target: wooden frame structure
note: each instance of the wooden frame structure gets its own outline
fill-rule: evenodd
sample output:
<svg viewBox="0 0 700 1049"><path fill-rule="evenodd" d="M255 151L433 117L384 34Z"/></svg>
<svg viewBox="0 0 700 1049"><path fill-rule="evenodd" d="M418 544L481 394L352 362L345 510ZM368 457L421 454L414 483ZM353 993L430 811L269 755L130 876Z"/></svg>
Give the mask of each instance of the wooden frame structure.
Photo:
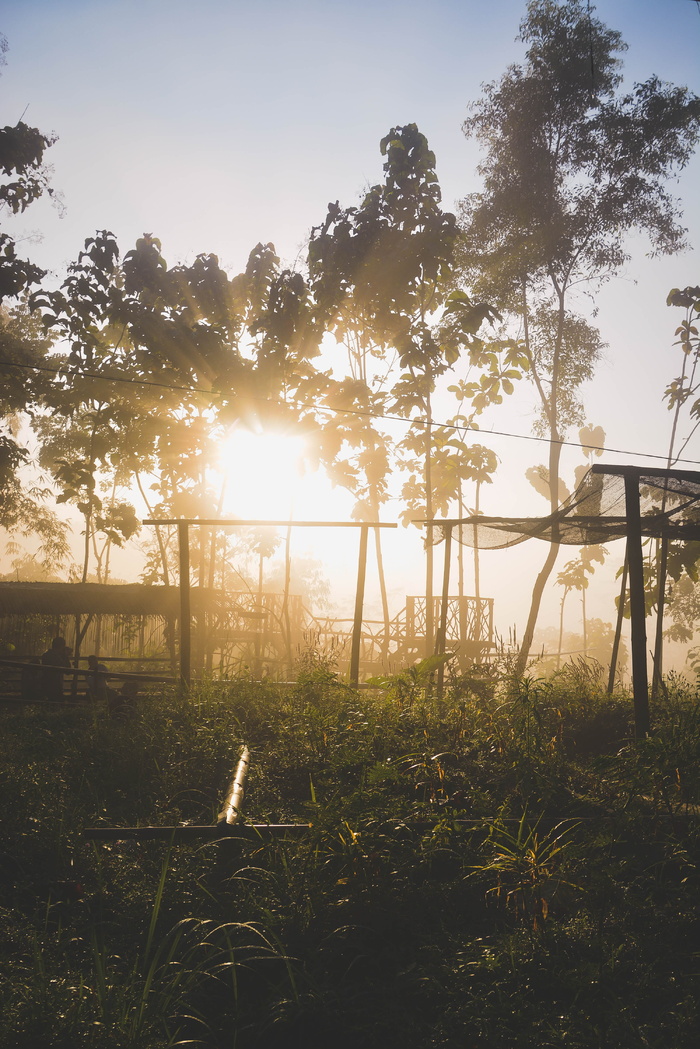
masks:
<svg viewBox="0 0 700 1049"><path fill-rule="evenodd" d="M144 525L158 526L165 525L177 526L178 534L180 611L180 681L185 688L189 688L191 683L191 630L190 585L189 529L192 525L214 528L251 527L307 527L360 528L360 537L349 680L351 684L358 685L359 673L362 615L364 599L368 538L369 529L397 528L397 523L367 522L347 522L256 520L189 519L172 519L149 519L142 521Z"/></svg>
<svg viewBox="0 0 700 1049"><path fill-rule="evenodd" d="M616 518L616 523L624 522L624 534L626 538L626 560L629 578L633 698L635 722L635 735L638 740L649 735L649 687L647 665L646 617L642 541L644 534L663 535L669 524L666 514L641 517L640 483L642 478L655 478L689 482L700 487L700 472L641 466L593 464L589 469L592 475L621 477L624 485L625 518ZM463 519L450 519L414 522L426 525L442 527L445 538L445 553L443 583L443 606L449 577L450 555L453 528L458 525L479 525L488 521L474 517ZM690 540L700 540L700 524L684 522L681 534L676 529L675 536ZM503 518L498 520L503 531L521 532L523 519L513 519L513 528L507 529L509 519ZM444 654L445 645L442 617L436 640L435 654ZM644 521L657 521L656 530L644 529ZM551 522L555 514L547 518L531 519L541 525ZM523 534L523 539L543 536L533 531ZM442 688L442 667L437 687ZM576 514L571 514L570 521L576 521ZM557 542L555 535L548 541ZM566 506L560 513L565 516ZM696 503L697 496L690 501Z"/></svg>
<svg viewBox="0 0 700 1049"><path fill-rule="evenodd" d="M672 478L700 483L700 472L636 466L624 466L593 464L590 469L592 474L621 476L624 482L626 521L626 560L629 578L631 644L633 695L635 718L635 734L637 738L645 738L649 733L650 724L649 707L649 689L647 663L646 613L642 545L643 534L640 501L640 476L654 475L663 478ZM688 539L700 538L689 529Z"/></svg>

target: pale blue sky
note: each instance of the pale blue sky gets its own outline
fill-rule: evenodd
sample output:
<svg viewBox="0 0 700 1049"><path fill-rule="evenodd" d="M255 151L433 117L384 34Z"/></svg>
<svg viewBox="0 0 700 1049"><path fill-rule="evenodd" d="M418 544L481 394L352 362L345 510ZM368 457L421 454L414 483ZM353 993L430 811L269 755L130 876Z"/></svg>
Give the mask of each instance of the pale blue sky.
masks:
<svg viewBox="0 0 700 1049"><path fill-rule="evenodd" d="M286 258L293 257L311 225L322 220L328 199L352 203L363 186L380 178L379 138L394 124L416 121L436 152L446 204L474 189L476 154L459 130L469 102L478 97L481 82L496 78L520 51L514 39L525 4L520 0L491 3L469 0L354 0L199 0L5 0L0 5L0 26L11 46L0 86L0 117L12 124L28 106L25 119L60 136L50 155L68 210L61 223L44 208L28 213L25 226L42 228L46 241L35 257L54 267L73 255L95 228L112 228L126 250L145 229L161 237L168 260L183 259L202 251L216 251L231 267L243 266L248 250L259 240L273 240ZM625 65L631 79L652 74L699 86L700 12L692 0L603 0L597 7L599 18L622 30L630 46Z"/></svg>

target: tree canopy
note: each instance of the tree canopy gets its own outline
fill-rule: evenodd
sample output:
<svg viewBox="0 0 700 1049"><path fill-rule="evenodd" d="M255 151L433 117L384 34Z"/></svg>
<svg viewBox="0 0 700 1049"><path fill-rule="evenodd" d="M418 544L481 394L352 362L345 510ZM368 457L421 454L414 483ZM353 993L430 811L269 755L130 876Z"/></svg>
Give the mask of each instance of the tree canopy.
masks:
<svg viewBox="0 0 700 1049"><path fill-rule="evenodd" d="M603 345L598 329L572 309L572 290L582 287L593 288L617 273L629 258L629 233L644 233L654 253L669 254L682 248L685 231L680 223L679 209L666 184L689 161L700 132L700 99L685 88L661 83L655 76L623 92L620 56L626 48L620 34L596 19L592 5L575 0L530 0L518 37L526 46L524 62L510 66L499 81L487 85L464 125L465 134L476 138L484 151L479 170L484 188L464 199L459 210L462 230L459 248L464 279L481 295L494 297L520 332L530 379L536 387L545 429L550 439L549 461L540 474L548 478L551 510L559 502L561 445L568 425L584 423L579 391L583 382L591 377ZM536 584L518 664L524 670L534 631L542 593L556 560L557 548L553 544Z"/></svg>

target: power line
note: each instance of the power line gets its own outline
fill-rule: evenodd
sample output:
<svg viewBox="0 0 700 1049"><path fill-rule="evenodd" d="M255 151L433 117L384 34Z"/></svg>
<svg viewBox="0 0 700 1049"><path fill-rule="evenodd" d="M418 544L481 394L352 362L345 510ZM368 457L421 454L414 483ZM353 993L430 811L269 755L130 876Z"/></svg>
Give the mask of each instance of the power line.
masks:
<svg viewBox="0 0 700 1049"><path fill-rule="evenodd" d="M315 404L299 400L273 402L282 405L287 405L327 413L351 415L412 425L444 427L465 433L470 432L483 436L492 435L518 440L592 450L594 451L667 461L669 456L556 439L489 429L484 431L478 427L434 420L430 423L424 419L410 419L399 415L383 414L360 409L340 408ZM176 391L211 395L213 391L193 386L185 386L143 379L133 379L85 371L67 372L67 377L93 378L108 382L130 385L147 386ZM55 374L57 369L39 365L20 364L13 362L2 362L2 366L26 370L40 371ZM678 457L674 462L700 466L700 461ZM251 397L250 400L268 404L271 399Z"/></svg>

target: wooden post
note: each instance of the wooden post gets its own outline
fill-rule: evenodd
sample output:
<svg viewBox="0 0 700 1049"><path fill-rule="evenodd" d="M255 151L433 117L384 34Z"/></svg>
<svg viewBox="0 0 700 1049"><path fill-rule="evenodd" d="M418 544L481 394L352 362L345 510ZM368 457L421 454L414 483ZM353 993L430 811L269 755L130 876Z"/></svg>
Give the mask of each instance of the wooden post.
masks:
<svg viewBox="0 0 700 1049"><path fill-rule="evenodd" d="M190 576L188 522L178 520L179 576L180 614L180 681L185 688L189 689L191 681L191 626L190 603Z"/></svg>
<svg viewBox="0 0 700 1049"><path fill-rule="evenodd" d="M436 655L444 655L446 648L446 637L449 589L452 533L452 526L445 526L445 543L443 580L439 628L435 648ZM444 685L444 662L438 667L437 686L437 698L442 700Z"/></svg>
<svg viewBox="0 0 700 1049"><path fill-rule="evenodd" d="M629 574L632 672L635 719L635 735L637 739L645 738L649 731L649 706L646 641L646 621L639 487L639 473L628 469L624 475L627 527L627 553Z"/></svg>
<svg viewBox="0 0 700 1049"><path fill-rule="evenodd" d="M366 572L368 537L369 526L362 523L360 537L356 594L350 665L350 684L357 686L359 682L359 670L364 593Z"/></svg>

